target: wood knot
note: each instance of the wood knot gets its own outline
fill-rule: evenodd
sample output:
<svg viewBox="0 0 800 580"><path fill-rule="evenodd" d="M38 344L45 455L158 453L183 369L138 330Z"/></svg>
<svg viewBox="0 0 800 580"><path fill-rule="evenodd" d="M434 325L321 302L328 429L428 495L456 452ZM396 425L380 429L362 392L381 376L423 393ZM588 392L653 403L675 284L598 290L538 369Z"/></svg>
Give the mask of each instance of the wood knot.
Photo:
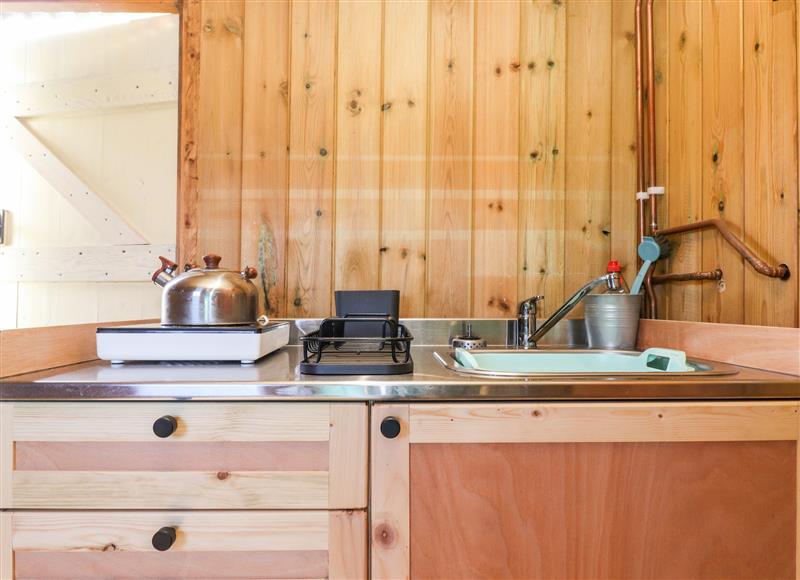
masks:
<svg viewBox="0 0 800 580"><path fill-rule="evenodd" d="M321 148L319 152L320 156L325 157L328 155L328 150L325 148Z"/></svg>
<svg viewBox="0 0 800 580"><path fill-rule="evenodd" d="M381 111L387 111L391 109L392 107L392 103L390 102L385 102L381 107Z"/></svg>
<svg viewBox="0 0 800 580"><path fill-rule="evenodd" d="M494 71L496 76L502 76L502 68L499 66L497 66Z"/></svg>
<svg viewBox="0 0 800 580"><path fill-rule="evenodd" d="M512 71L519 71L519 70L521 66L519 62L512 62L509 66Z"/></svg>
<svg viewBox="0 0 800 580"><path fill-rule="evenodd" d="M530 153L529 156L531 160L537 160L539 157L539 153L538 151L534 151Z"/></svg>
<svg viewBox="0 0 800 580"><path fill-rule="evenodd" d="M293 305L296 307L298 307L302 306L302 300L300 297L296 297L293 301Z"/></svg>
<svg viewBox="0 0 800 580"><path fill-rule="evenodd" d="M414 108L416 105L415 101L411 99L410 98L407 102L408 107L410 108Z"/></svg>
<svg viewBox="0 0 800 580"><path fill-rule="evenodd" d="M451 60L448 60L447 65L448 70L452 71L455 63L453 59L449 59Z"/></svg>
<svg viewBox="0 0 800 580"><path fill-rule="evenodd" d="M381 523L376 526L374 532L374 541L381 546L387 548L393 547L396 543L397 539L397 535L393 527L387 523Z"/></svg>
<svg viewBox="0 0 800 580"><path fill-rule="evenodd" d="M534 417L539 417L543 414L542 413L540 410L536 409L532 411L531 415Z"/></svg>
<svg viewBox="0 0 800 580"><path fill-rule="evenodd" d="M204 25L203 27L203 31L207 33L211 33L214 31L214 27L212 22L211 21L207 21Z"/></svg>
<svg viewBox="0 0 800 580"><path fill-rule="evenodd" d="M114 543L110 543L105 545L104 545L102 549L103 552L113 551L117 551L118 549L117 545Z"/></svg>
<svg viewBox="0 0 800 580"><path fill-rule="evenodd" d="M348 103L348 111L349 111L351 115L355 115L359 114L363 110L362 109L357 100L353 99Z"/></svg>
<svg viewBox="0 0 800 580"><path fill-rule="evenodd" d="M407 258L409 252L408 249L404 248L402 248L400 254L401 258L403 259Z"/></svg>
<svg viewBox="0 0 800 580"><path fill-rule="evenodd" d="M499 301L498 305L501 310L505 312L511 311L511 307L507 299L504 298Z"/></svg>
<svg viewBox="0 0 800 580"><path fill-rule="evenodd" d="M241 27L238 21L228 18L224 20L224 25L227 31L233 34L237 35L241 35Z"/></svg>
<svg viewBox="0 0 800 580"><path fill-rule="evenodd" d="M316 217L321 217L323 214L322 210L320 209L316 209L315 213Z"/></svg>
<svg viewBox="0 0 800 580"><path fill-rule="evenodd" d="M535 70L536 66L536 63L533 61L531 61L527 63L527 68L532 71Z"/></svg>
<svg viewBox="0 0 800 580"><path fill-rule="evenodd" d="M547 62L547 67L550 69L554 68L555 64L555 61L551 59L548 59Z"/></svg>
<svg viewBox="0 0 800 580"><path fill-rule="evenodd" d="M227 479L230 477L230 473L226 471L219 471L221 472L217 472L216 476L218 480L222 481Z"/></svg>

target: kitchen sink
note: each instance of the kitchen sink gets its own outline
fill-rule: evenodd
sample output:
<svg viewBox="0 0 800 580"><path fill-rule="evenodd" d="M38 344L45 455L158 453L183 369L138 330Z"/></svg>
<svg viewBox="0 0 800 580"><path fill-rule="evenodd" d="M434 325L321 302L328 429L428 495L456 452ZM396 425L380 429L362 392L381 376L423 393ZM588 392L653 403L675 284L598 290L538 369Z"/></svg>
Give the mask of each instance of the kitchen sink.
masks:
<svg viewBox="0 0 800 580"><path fill-rule="evenodd" d="M642 352L632 351L566 350L478 349L469 350L457 348L443 354L435 351L434 356L443 366L458 373L500 377L527 377L560 376L597 377L628 377L635 376L652 377L656 375L695 377L709 375L734 374L735 370L716 370L711 363L688 360L684 352L666 348L650 348Z"/></svg>

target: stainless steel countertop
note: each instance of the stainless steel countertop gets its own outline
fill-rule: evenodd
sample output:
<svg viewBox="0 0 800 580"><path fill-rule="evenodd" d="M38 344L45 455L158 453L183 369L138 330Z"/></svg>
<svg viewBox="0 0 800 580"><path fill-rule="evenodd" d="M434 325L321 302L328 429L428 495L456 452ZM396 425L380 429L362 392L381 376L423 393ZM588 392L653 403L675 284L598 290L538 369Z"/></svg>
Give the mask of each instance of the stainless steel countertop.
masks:
<svg viewBox="0 0 800 580"><path fill-rule="evenodd" d="M299 374L295 368L303 355L300 346L287 346L249 367L234 363L131 363L113 367L107 362L97 361L0 380L0 400L270 400L291 401L488 400L659 400L800 398L800 377L740 367L714 362L715 367L725 370L736 369L737 374L722 376L690 377L605 378L489 379L457 374L442 367L433 357L433 351L445 352L446 346L416 346L411 349L416 370L412 375L380 376L319 377Z"/></svg>

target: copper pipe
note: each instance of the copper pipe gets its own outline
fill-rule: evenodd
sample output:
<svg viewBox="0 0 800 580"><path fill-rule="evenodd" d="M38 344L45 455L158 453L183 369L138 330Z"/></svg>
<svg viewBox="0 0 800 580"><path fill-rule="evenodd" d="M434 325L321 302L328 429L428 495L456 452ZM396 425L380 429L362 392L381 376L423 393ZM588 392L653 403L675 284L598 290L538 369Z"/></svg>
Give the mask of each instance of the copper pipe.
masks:
<svg viewBox="0 0 800 580"><path fill-rule="evenodd" d="M662 229L659 233L666 236L707 229L716 228L725 240L758 272L766 276L786 280L790 277L791 272L788 266L782 263L777 266L772 266L759 258L748 246L732 233L724 220L716 218Z"/></svg>
<svg viewBox="0 0 800 580"><path fill-rule="evenodd" d="M654 289L652 280L653 274L653 269L656 265L653 265L645 276L644 287L647 299L646 304L646 308L647 314L650 319L657 319L657 298Z"/></svg>
<svg viewBox="0 0 800 580"><path fill-rule="evenodd" d="M637 164L637 192L645 191L645 165L644 132L643 87L641 20L641 0L635 0L635 27L636 67L636 146ZM638 211L638 225L639 243L645 237L645 204L644 200L637 199Z"/></svg>
<svg viewBox="0 0 800 580"><path fill-rule="evenodd" d="M648 154L649 168L648 174L649 180L648 186L657 186L656 163L656 128L655 87L654 44L653 0L647 0L646 17L647 67L648 67L647 94L648 134ZM651 235L658 231L657 205L657 196L650 196L650 231Z"/></svg>
<svg viewBox="0 0 800 580"><path fill-rule="evenodd" d="M718 268L712 271L697 272L677 274L669 273L671 274L655 275L652 276L652 282L654 285L674 282L693 281L721 280L723 276L723 271Z"/></svg>

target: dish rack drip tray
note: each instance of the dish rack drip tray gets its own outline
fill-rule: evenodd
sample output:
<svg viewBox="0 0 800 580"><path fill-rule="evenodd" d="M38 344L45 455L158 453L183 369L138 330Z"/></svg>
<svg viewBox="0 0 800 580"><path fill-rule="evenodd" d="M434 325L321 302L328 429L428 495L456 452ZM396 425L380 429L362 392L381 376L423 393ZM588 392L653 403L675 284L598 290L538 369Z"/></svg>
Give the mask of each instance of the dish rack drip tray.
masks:
<svg viewBox="0 0 800 580"><path fill-rule="evenodd" d="M318 330L300 338L303 349L303 360L297 367L302 374L322 375L392 375L412 373L414 368L410 350L413 337L406 327L390 316L369 316L362 315L324 319ZM363 336L371 330L375 336ZM380 333L373 332L379 325Z"/></svg>

